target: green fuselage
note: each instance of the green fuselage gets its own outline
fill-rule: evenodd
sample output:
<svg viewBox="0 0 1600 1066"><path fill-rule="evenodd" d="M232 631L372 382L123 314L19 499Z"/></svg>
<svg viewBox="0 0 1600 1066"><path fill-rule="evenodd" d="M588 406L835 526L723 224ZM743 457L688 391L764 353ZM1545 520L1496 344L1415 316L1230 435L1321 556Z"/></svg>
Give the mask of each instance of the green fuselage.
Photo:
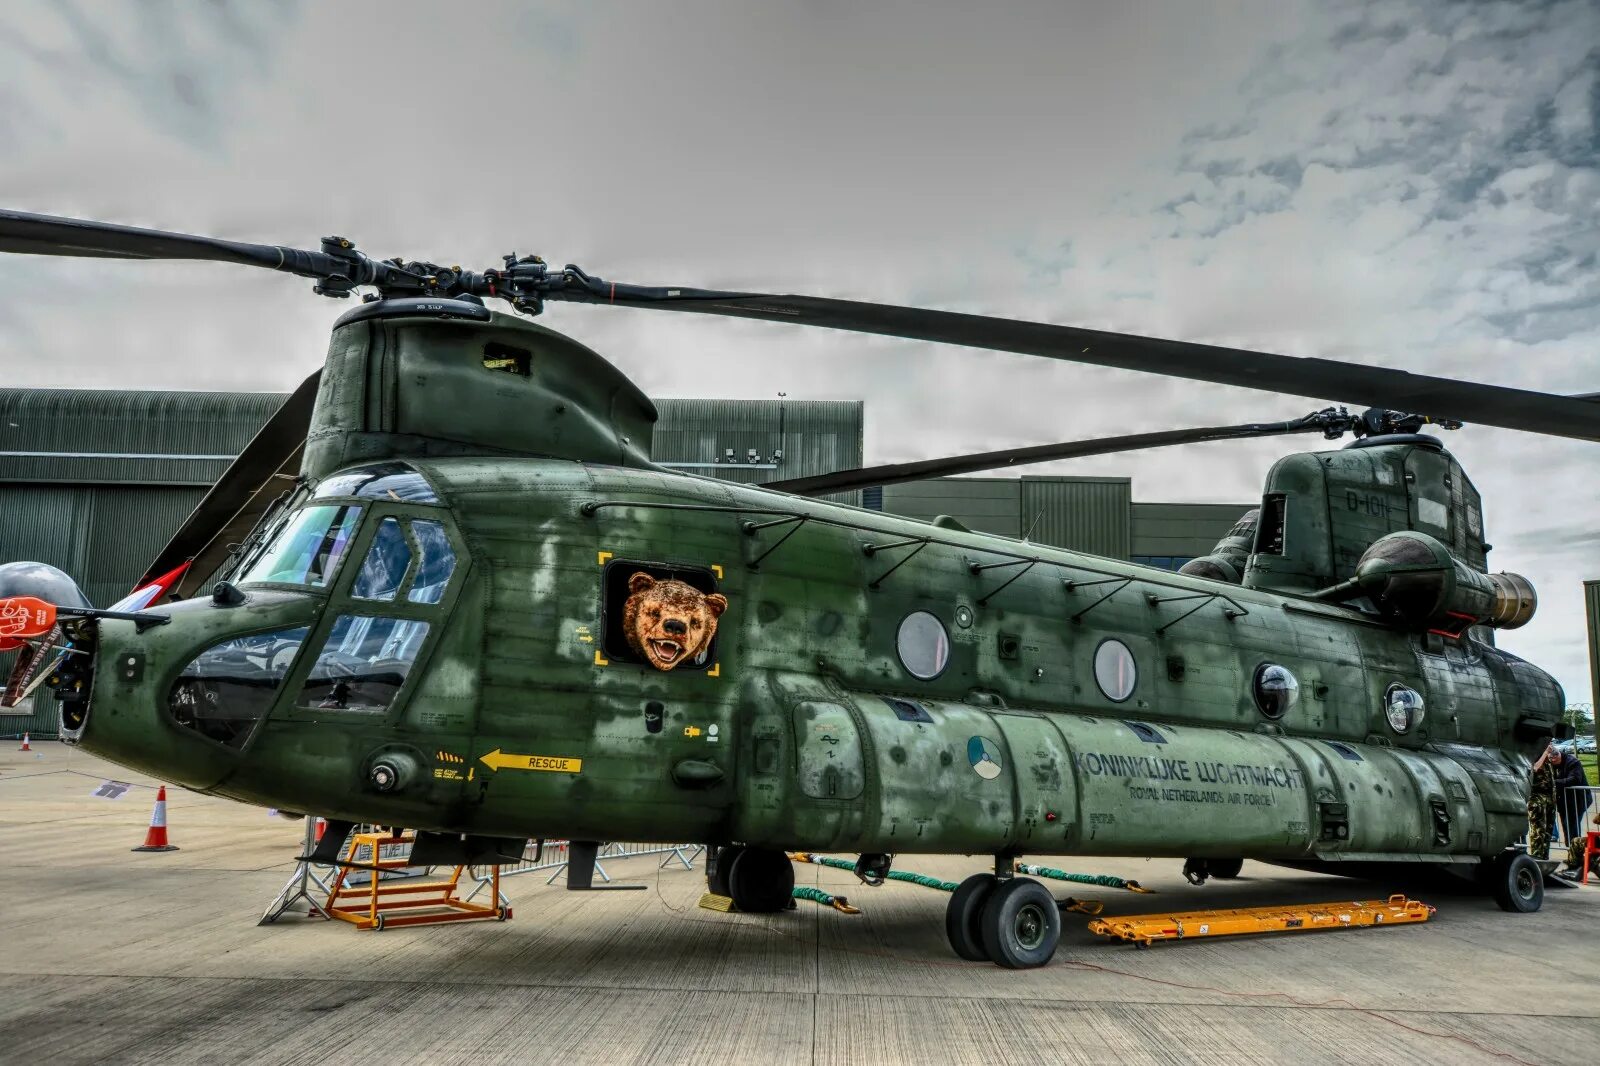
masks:
<svg viewBox="0 0 1600 1066"><path fill-rule="evenodd" d="M364 498L350 551L326 588L246 583L244 604L220 607L206 597L161 608L173 621L138 634L128 622L102 622L84 747L162 778L243 801L358 821L476 834L580 839L733 842L813 850L1440 860L1494 854L1524 831L1529 755L1544 741L1518 723L1558 719L1562 695L1544 672L1482 643L1429 644L1356 611L872 512L656 470L499 456L411 461L438 492L438 506ZM308 628L261 718L227 745L179 724L168 704L179 673L204 650L233 635ZM641 568L699 573L729 600L708 660L664 672L635 659L618 639L613 575ZM306 698L308 671L338 618L392 615L426 625L427 635L388 710L363 712ZM350 598L352 583L384 517L443 522L457 562L441 602L380 604ZM1252 687L1263 664L1284 666L1298 682L1298 699L1278 721L1262 713ZM913 664L937 664L937 677L914 677L897 645L904 619L919 610L937 618L946 638L906 648ZM1426 715L1403 734L1385 720L1385 694L1398 683L1423 696ZM391 793L372 786L373 761L399 753L414 771ZM1095 657L1109 638L1126 645L1133 669L1108 657L1115 702L1096 675Z"/></svg>

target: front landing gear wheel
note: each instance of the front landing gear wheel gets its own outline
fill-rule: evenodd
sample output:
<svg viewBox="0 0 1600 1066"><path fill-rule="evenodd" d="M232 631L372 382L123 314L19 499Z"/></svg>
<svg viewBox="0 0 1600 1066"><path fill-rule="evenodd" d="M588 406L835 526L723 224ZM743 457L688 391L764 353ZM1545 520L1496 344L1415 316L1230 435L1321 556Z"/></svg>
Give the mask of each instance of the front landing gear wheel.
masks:
<svg viewBox="0 0 1600 1066"><path fill-rule="evenodd" d="M1524 852L1502 854L1486 864L1484 871L1491 893L1502 910L1519 913L1531 913L1540 909L1544 895L1543 877L1537 862Z"/></svg>
<svg viewBox="0 0 1600 1066"><path fill-rule="evenodd" d="M791 906L795 878L792 863L784 852L748 847L740 850L727 870L728 894L739 911L747 913L776 913Z"/></svg>
<svg viewBox="0 0 1600 1066"><path fill-rule="evenodd" d="M1012 969L1038 968L1049 962L1058 946L1061 929L1060 913L1054 896L1038 881L1018 877L1000 884L990 896L983 911L980 924L984 947L990 958L1000 966Z"/></svg>
<svg viewBox="0 0 1600 1066"><path fill-rule="evenodd" d="M993 874L981 873L968 877L957 887L948 904L945 922L947 937L952 948L959 957L974 962L991 961L984 947L981 930L981 918L984 907L999 882Z"/></svg>
<svg viewBox="0 0 1600 1066"><path fill-rule="evenodd" d="M707 876L707 890L712 894L725 897L730 895L728 887L728 875L732 864L737 855L744 850L740 845L717 847L713 859L706 864Z"/></svg>
<svg viewBox="0 0 1600 1066"><path fill-rule="evenodd" d="M1210 876L1220 879L1229 880L1237 878L1242 870L1243 858L1219 859L1214 858L1207 861Z"/></svg>

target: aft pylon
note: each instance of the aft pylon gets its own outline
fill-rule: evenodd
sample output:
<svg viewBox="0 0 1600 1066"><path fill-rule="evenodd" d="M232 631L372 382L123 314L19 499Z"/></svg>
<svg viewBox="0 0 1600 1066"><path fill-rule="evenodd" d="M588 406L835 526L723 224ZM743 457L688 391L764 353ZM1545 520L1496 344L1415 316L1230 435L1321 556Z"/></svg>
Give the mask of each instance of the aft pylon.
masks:
<svg viewBox="0 0 1600 1066"><path fill-rule="evenodd" d="M20 748L17 750L20 752L31 752L30 735L25 731Z"/></svg>
<svg viewBox="0 0 1600 1066"><path fill-rule="evenodd" d="M131 850L137 852L161 852L178 850L177 846L168 842L166 808L166 791L164 785L159 787L149 829L144 844Z"/></svg>

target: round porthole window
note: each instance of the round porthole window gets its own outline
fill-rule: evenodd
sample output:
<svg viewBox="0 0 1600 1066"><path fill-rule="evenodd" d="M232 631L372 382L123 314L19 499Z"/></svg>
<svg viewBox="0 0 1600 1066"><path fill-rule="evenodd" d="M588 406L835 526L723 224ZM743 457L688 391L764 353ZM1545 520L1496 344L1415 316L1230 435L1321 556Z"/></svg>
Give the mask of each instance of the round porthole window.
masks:
<svg viewBox="0 0 1600 1066"><path fill-rule="evenodd" d="M1387 688L1384 699L1386 717L1389 725L1395 732L1404 734L1421 725L1425 711L1423 696L1402 684L1394 683Z"/></svg>
<svg viewBox="0 0 1600 1066"><path fill-rule="evenodd" d="M1137 680L1137 669L1133 655L1126 645L1115 639L1106 639L1100 643L1095 652L1093 664L1095 679L1101 691L1108 699L1119 703L1128 699L1134 691Z"/></svg>
<svg viewBox="0 0 1600 1066"><path fill-rule="evenodd" d="M900 625L897 636L897 650L902 665L913 676L923 680L930 680L940 675L948 664L950 645L945 627L938 618L929 612L917 611L907 616Z"/></svg>
<svg viewBox="0 0 1600 1066"><path fill-rule="evenodd" d="M1298 681L1287 668L1275 664L1263 663L1256 669L1253 682L1253 694L1256 705L1262 714L1274 720L1282 718L1295 704L1298 698Z"/></svg>

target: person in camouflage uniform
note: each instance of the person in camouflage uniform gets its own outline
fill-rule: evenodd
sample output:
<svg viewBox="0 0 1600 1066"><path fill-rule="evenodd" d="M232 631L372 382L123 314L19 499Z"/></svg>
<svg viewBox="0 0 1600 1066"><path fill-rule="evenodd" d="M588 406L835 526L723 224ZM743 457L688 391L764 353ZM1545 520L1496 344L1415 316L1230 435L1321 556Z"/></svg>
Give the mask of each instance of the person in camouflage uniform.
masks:
<svg viewBox="0 0 1600 1066"><path fill-rule="evenodd" d="M1548 746L1533 765L1528 808L1528 853L1538 859L1548 859L1555 811L1556 776L1552 756L1552 746Z"/></svg>

